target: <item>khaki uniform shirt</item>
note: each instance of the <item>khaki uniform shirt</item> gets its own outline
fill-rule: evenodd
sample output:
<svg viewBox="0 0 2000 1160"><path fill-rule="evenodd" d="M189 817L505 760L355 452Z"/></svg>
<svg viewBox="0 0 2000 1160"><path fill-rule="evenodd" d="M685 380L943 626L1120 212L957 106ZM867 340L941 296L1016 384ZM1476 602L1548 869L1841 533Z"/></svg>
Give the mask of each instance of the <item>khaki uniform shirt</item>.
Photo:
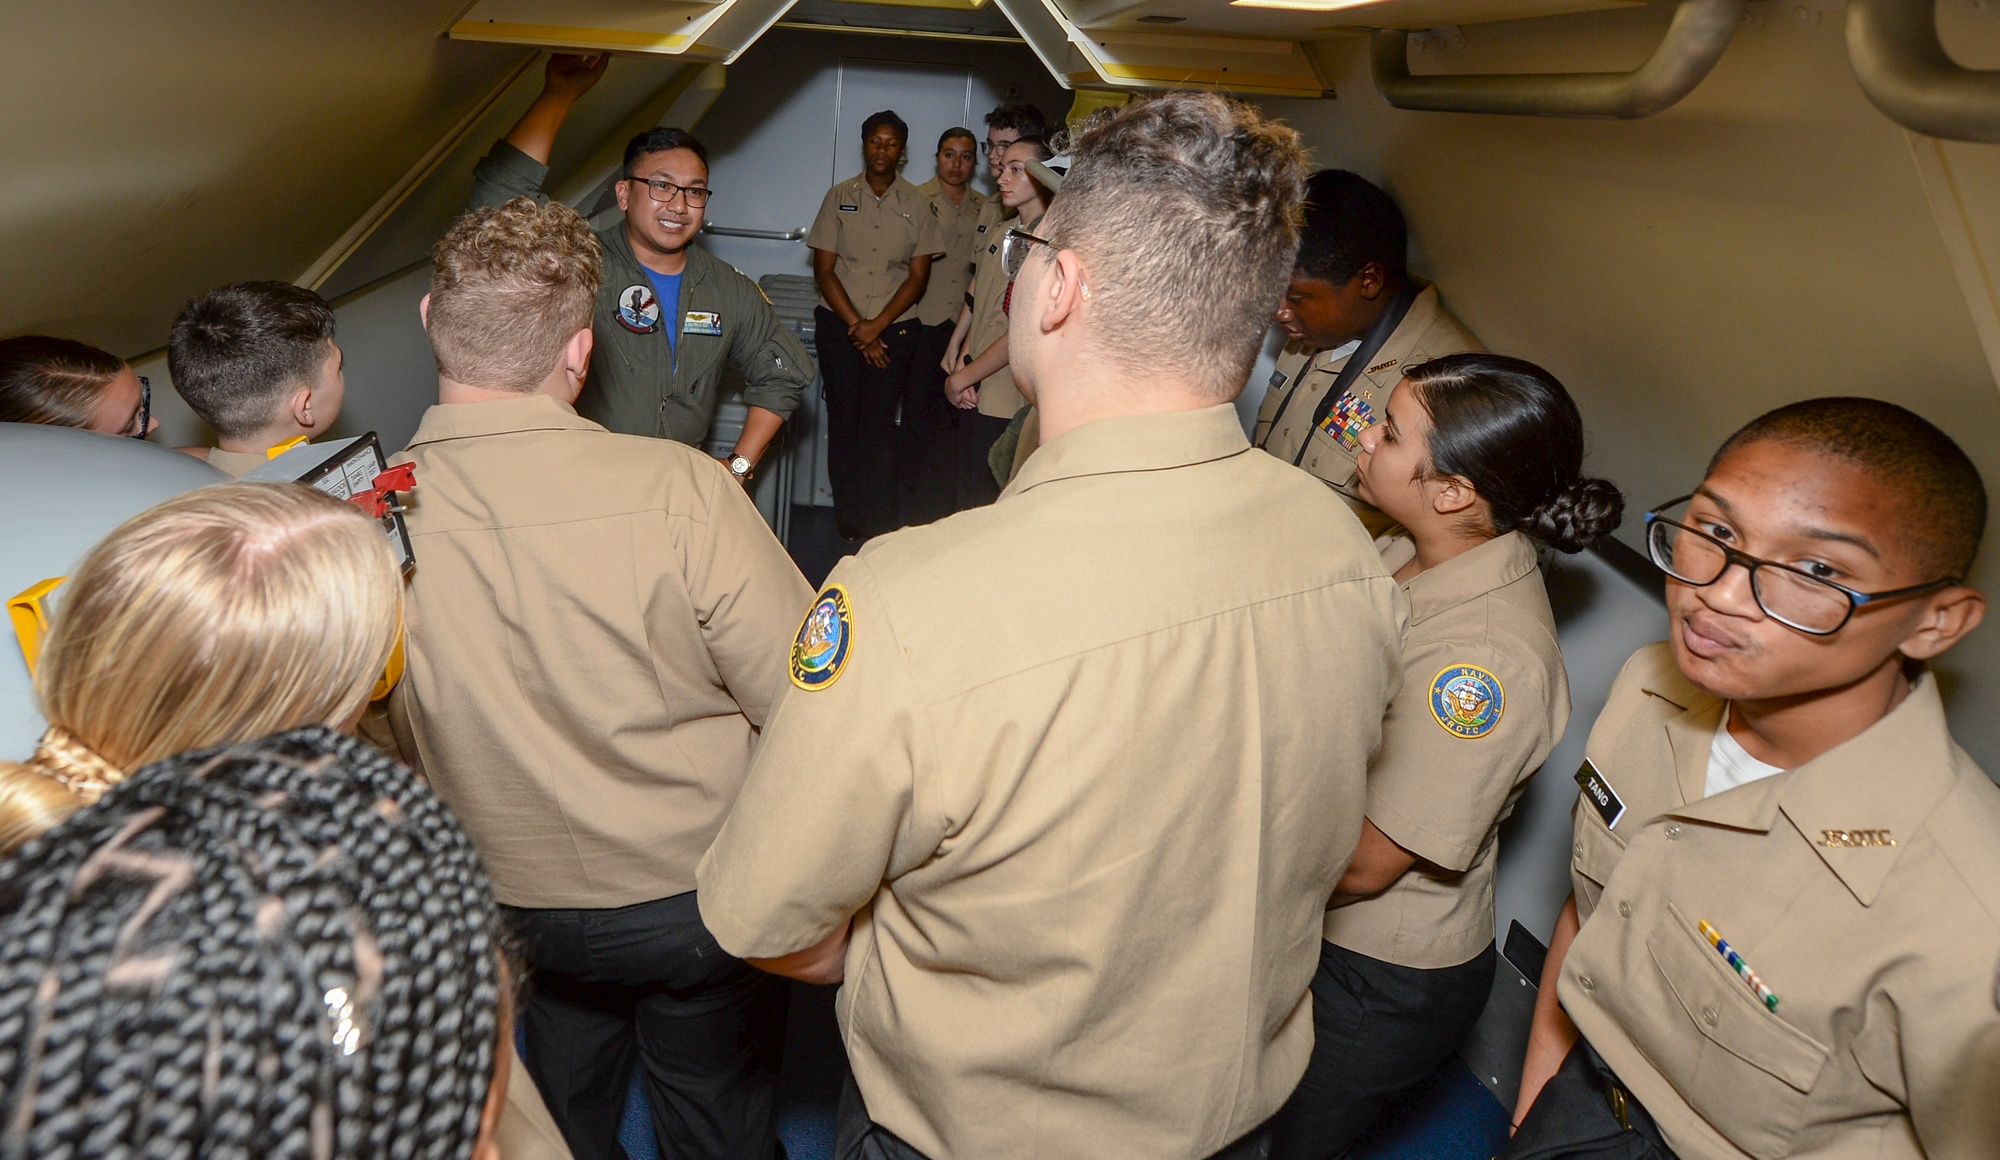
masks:
<svg viewBox="0 0 2000 1160"><path fill-rule="evenodd" d="M684 444L612 434L549 397L531 395L519 399L430 407L401 462L415 462L422 488L409 494L409 528L419 560L407 598L406 673L393 695L400 742L473 836L504 904L540 908L611 908L693 890L695 866L733 800L783 672L788 641L812 593L745 494L720 464Z"/></svg>
<svg viewBox="0 0 2000 1160"><path fill-rule="evenodd" d="M1442 304L1434 285L1420 290L1403 318L1369 364L1316 426L1313 417L1351 356L1291 344L1282 355L1260 408L1252 442L1289 463L1297 464L1363 508L1364 517L1375 510L1359 500L1355 484L1360 431L1380 421L1405 368L1445 354L1484 350L1482 345ZM1382 529L1364 518L1374 532Z"/></svg>
<svg viewBox="0 0 2000 1160"><path fill-rule="evenodd" d="M204 458L207 463L234 478L239 478L271 461L265 453L243 453L226 451L219 448L211 448Z"/></svg>
<svg viewBox="0 0 2000 1160"><path fill-rule="evenodd" d="M1519 532L1510 532L1418 574L1404 585L1410 607L1401 687L1385 716L1382 743L1370 766L1367 817L1393 841L1418 856L1420 861L1385 891L1327 911L1325 940L1383 961L1416 968L1445 968L1469 961L1494 941L1493 887L1499 825L1566 727L1570 707L1566 675L1533 543Z"/></svg>
<svg viewBox="0 0 2000 1160"><path fill-rule="evenodd" d="M1588 759L1623 815L1579 801L1577 874L1593 886L1596 904L1564 961L1558 995L1579 1028L1656 1120L1672 1149L1685 1158L1802 1157L1830 1160L1937 1160L2000 1156L2000 1011L1995 1011L1992 974L2000 939L2000 791L1951 740L1933 676L1923 673L1904 702L1866 732L1802 766L1702 799L1710 747L1725 704L1684 681L1663 642L1641 651L1626 665L1590 738ZM1700 932L1709 922L1779 999L1770 1010Z"/></svg>
<svg viewBox="0 0 2000 1160"><path fill-rule="evenodd" d="M587 383L576 405L581 414L613 431L664 438L698 446L706 439L722 396L724 369L733 369L741 378L741 401L789 419L818 372L804 345L780 320L758 285L699 246L687 247L678 303L658 303L650 279L633 250L623 220L594 233L602 248L603 276L593 315L594 341ZM502 139L476 166L471 207L498 206L519 195L543 202L548 168ZM636 313L628 308L636 295L645 308Z"/></svg>
<svg viewBox="0 0 2000 1160"><path fill-rule="evenodd" d="M1398 670L1401 600L1360 527L1323 488L1250 449L1229 405L1194 412L1101 419L1046 443L995 504L876 539L837 567L795 645L793 672L740 800L700 869L702 917L728 951L770 957L814 945L855 915L839 1006L849 1057L871 1118L935 1160L1020 1157L1201 1158L1258 1125L1291 1094L1312 1048L1309 996L1325 904L1359 834L1367 759ZM1326 690L1340 689L1356 712L1324 712ZM957 595L977 585L996 595L970 604Z"/></svg>
<svg viewBox="0 0 2000 1160"><path fill-rule="evenodd" d="M933 213L929 198L899 175L879 199L868 186L863 174L836 184L826 195L806 239L810 248L836 254L834 271L857 311L865 318L873 318L884 309L908 277L911 257L919 255L941 256L948 251L942 221ZM913 304L894 320L900 322L917 317L917 306Z"/></svg>
<svg viewBox="0 0 2000 1160"><path fill-rule="evenodd" d="M1010 285L1001 258L1001 244L1009 225L997 212L984 216L975 228L974 271L971 289L972 309L965 352L975 357L997 342L1006 340L1008 329L1007 292ZM1027 403L1006 366L981 381L977 396L978 414L1009 420ZM997 197L990 205L1001 205Z"/></svg>
<svg viewBox="0 0 2000 1160"><path fill-rule="evenodd" d="M926 327L954 323L960 315L971 279L974 239L988 199L977 191L968 189L964 202L955 205L944 192L941 183L936 177L916 187L929 201L933 215L938 219L945 244L944 256L932 262L926 292L917 305L917 317Z"/></svg>

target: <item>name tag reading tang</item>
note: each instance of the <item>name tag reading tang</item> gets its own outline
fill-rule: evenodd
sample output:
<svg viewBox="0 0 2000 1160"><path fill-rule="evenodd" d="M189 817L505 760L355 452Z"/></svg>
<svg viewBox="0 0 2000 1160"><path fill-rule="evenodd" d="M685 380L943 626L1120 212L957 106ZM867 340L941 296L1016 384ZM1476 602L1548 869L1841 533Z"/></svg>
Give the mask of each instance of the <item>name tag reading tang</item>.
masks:
<svg viewBox="0 0 2000 1160"><path fill-rule="evenodd" d="M1574 776L1582 791L1584 799L1591 804L1609 829L1613 829L1621 818L1626 808L1621 799L1587 758Z"/></svg>

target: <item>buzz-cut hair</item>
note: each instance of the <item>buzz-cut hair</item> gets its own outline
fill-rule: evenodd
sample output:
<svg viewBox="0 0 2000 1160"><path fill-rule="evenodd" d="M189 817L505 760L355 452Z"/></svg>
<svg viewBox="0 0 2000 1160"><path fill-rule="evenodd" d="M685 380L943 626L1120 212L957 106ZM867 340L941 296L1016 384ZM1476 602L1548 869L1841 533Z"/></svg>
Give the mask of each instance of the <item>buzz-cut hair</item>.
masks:
<svg viewBox="0 0 2000 1160"><path fill-rule="evenodd" d="M1032 103L1000 105L985 116L984 123L989 130L1012 130L1022 137L1045 137L1048 133L1048 123L1042 111Z"/></svg>
<svg viewBox="0 0 2000 1160"><path fill-rule="evenodd" d="M426 327L440 375L455 382L496 390L530 392L555 369L565 344L579 331L590 327L602 278L602 251L586 220L559 201L541 205L523 195L497 207L472 210L459 219L437 244Z"/></svg>
<svg viewBox="0 0 2000 1160"><path fill-rule="evenodd" d="M1056 249L1070 249L1082 257L1093 294L1093 321L1104 355L1141 376L1164 364L1185 367L1220 400L1235 396L1251 369L1293 267L1308 160L1296 132L1249 105L1206 92L1177 91L1091 116L1071 137L1071 165L1043 229Z"/></svg>
<svg viewBox="0 0 2000 1160"><path fill-rule="evenodd" d="M169 336L168 365L175 389L197 415L224 438L247 438L272 425L290 392L315 383L328 356L336 328L335 314L325 301L311 289L280 281L246 281L214 289L187 302L174 323Z"/></svg>
<svg viewBox="0 0 2000 1160"><path fill-rule="evenodd" d="M708 165L708 155L705 146L686 129L675 127L654 127L634 136L626 145L621 172L624 178L630 179L635 165L646 155L675 150L686 150L694 154L706 170Z"/></svg>
<svg viewBox="0 0 2000 1160"><path fill-rule="evenodd" d="M1728 455L1752 443L1772 441L1831 458L1859 468L1896 497L1908 541L1931 578L1965 579L1970 570L1985 529L1988 501L1980 473L1961 447L1940 428L1906 408L1874 398L1828 397L1795 402L1759 416L1730 437L1711 460L1708 471L1711 475Z"/></svg>
<svg viewBox="0 0 2000 1160"><path fill-rule="evenodd" d="M887 126L895 130L902 142L907 145L909 134L908 124L892 110L883 110L869 115L864 121L861 134L864 141L873 134L877 128Z"/></svg>
<svg viewBox="0 0 2000 1160"><path fill-rule="evenodd" d="M1384 191L1358 174L1344 170L1321 170L1308 179L1303 231L1296 266L1307 277L1339 285L1347 283L1371 261L1379 263L1387 274L1398 279L1407 276L1407 224L1402 212Z"/></svg>

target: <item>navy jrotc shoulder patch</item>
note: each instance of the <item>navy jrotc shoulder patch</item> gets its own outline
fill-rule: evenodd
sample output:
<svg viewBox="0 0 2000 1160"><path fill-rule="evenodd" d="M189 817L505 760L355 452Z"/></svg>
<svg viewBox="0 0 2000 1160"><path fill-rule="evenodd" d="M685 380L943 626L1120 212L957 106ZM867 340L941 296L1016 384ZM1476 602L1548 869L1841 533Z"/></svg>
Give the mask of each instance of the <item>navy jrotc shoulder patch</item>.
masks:
<svg viewBox="0 0 2000 1160"><path fill-rule="evenodd" d="M1435 676L1430 687L1429 703L1435 719L1447 731L1460 738L1475 739L1491 734L1504 713L1504 688L1496 676L1484 668L1462 664L1446 667Z"/></svg>
<svg viewBox="0 0 2000 1160"><path fill-rule="evenodd" d="M851 614L848 595L841 585L830 585L820 595L803 620L791 651L790 676L792 683L802 690L813 691L827 687L838 678L850 653L852 638Z"/></svg>

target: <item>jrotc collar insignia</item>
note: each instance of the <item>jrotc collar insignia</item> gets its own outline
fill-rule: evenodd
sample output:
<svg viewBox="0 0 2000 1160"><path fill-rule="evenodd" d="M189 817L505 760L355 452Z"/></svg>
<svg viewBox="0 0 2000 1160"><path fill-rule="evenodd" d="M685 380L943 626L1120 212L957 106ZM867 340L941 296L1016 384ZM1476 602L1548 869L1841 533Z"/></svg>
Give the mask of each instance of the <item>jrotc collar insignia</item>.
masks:
<svg viewBox="0 0 2000 1160"><path fill-rule="evenodd" d="M842 586L830 585L819 597L802 622L790 654L790 680L801 690L813 691L827 687L839 677L850 652L852 629L848 595Z"/></svg>
<svg viewBox="0 0 2000 1160"><path fill-rule="evenodd" d="M1880 829L1840 830L1828 829L1822 831L1822 836L1818 844L1826 847L1857 848L1896 847L1897 843L1889 830Z"/></svg>
<svg viewBox="0 0 2000 1160"><path fill-rule="evenodd" d="M716 312L698 312L690 311L684 317L682 334L689 335L719 336L723 333L720 314Z"/></svg>
<svg viewBox="0 0 2000 1160"><path fill-rule="evenodd" d="M1429 701L1435 720L1447 731L1460 738L1475 739L1488 735L1497 726L1504 712L1504 690L1498 678L1483 668L1471 665L1454 665L1441 670L1431 682Z"/></svg>
<svg viewBox="0 0 2000 1160"><path fill-rule="evenodd" d="M1625 811L1625 805L1620 798L1590 760L1586 760L1573 777L1582 789L1584 799L1596 810L1608 829L1613 829Z"/></svg>
<svg viewBox="0 0 2000 1160"><path fill-rule="evenodd" d="M1352 392L1342 392L1319 425L1319 429L1332 437L1350 452L1359 452L1359 434L1375 422L1372 409L1366 401Z"/></svg>
<svg viewBox="0 0 2000 1160"><path fill-rule="evenodd" d="M617 320L628 330L639 334L651 333L659 329L661 324L661 306L651 286L634 284L620 291L618 295Z"/></svg>
<svg viewBox="0 0 2000 1160"><path fill-rule="evenodd" d="M982 234L986 233L990 227L986 224L982 224L977 226L976 232Z"/></svg>

